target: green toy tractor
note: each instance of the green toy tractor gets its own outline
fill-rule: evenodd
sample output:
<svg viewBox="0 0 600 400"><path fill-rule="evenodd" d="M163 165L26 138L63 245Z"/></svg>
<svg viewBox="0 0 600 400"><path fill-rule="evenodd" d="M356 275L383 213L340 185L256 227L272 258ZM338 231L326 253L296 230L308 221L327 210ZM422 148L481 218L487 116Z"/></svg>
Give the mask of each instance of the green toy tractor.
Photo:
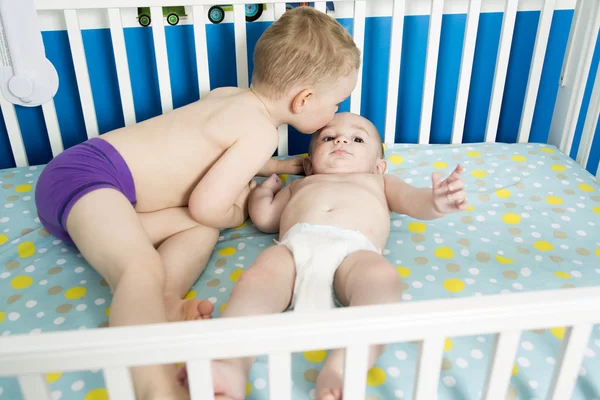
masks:
<svg viewBox="0 0 600 400"><path fill-rule="evenodd" d="M226 11L233 11L233 5L215 5L210 8L208 12L208 17L210 21L214 24L219 24L224 20ZM266 4L245 4L245 18L247 22L252 22L258 20L266 8Z"/></svg>
<svg viewBox="0 0 600 400"><path fill-rule="evenodd" d="M169 7L162 7L163 16L166 20L169 25L174 26L178 24L181 18L188 18L184 6L173 6ZM150 7L138 7L137 10L138 17L138 22L142 27L146 27L151 24Z"/></svg>

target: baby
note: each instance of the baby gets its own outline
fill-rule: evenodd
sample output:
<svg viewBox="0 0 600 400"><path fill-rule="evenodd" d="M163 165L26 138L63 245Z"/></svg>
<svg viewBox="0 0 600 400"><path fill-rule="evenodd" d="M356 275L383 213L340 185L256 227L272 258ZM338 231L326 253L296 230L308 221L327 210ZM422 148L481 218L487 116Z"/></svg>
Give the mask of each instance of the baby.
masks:
<svg viewBox="0 0 600 400"><path fill-rule="evenodd" d="M308 157L303 161L307 177L293 182L285 188L276 176L271 176L250 194L249 213L256 226L264 232L280 232L280 243L265 250L242 276L234 288L223 317L243 316L281 312L289 308L301 312L333 307L334 300L345 306L357 306L398 302L401 298L400 277L396 270L381 253L388 239L391 211L418 219L427 220L441 217L448 213L467 209L467 202L461 175L463 168L459 165L443 183L437 173L432 174L433 188L415 188L393 175L384 175L386 169L381 140L376 128L367 120L357 115L347 113L336 115L328 125L312 136ZM246 380L254 358L213 361L213 375L215 391L229 399L240 400L244 398ZM318 376L316 393L319 400L338 400L342 398L344 351L338 349L331 352ZM383 350L383 345L370 348L369 367L373 365Z"/></svg>
<svg viewBox="0 0 600 400"><path fill-rule="evenodd" d="M40 221L52 235L76 245L87 261L106 279L113 291L110 326L158 323L186 319L209 318L213 310L211 302L197 299L182 300L204 268L218 238L219 228L236 227L247 218L247 202L253 176L277 173L300 173L302 161L293 160L280 163L270 158L278 146L278 125L289 124L304 133L312 133L331 121L341 102L349 96L356 84L360 55L349 33L334 19L311 8L303 7L286 13L265 31L255 47L252 83L251 89L217 88L199 101L144 122L108 133L68 149L50 162L41 175L36 190L36 200ZM177 383L175 365L133 368L132 373L137 399L176 399L189 397L187 391Z"/></svg>

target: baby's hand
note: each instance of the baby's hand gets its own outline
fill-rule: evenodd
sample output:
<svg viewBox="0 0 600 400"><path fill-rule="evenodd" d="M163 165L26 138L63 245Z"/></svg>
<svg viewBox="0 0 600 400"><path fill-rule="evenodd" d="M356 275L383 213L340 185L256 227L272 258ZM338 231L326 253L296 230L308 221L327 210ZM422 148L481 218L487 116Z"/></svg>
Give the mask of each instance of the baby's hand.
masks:
<svg viewBox="0 0 600 400"><path fill-rule="evenodd" d="M446 180L442 181L438 173L432 173L432 184L434 208L438 212L444 214L453 212L466 210L468 204L466 198L466 193L464 189L465 185L461 179L461 175L464 171L464 167L460 163Z"/></svg>
<svg viewBox="0 0 600 400"><path fill-rule="evenodd" d="M281 189L283 185L283 184L281 180L278 175L274 174L272 174L259 185L259 188L263 189L267 189L273 193L273 195L277 194Z"/></svg>
<svg viewBox="0 0 600 400"><path fill-rule="evenodd" d="M239 225L245 221L248 217L248 203L249 197L251 193L257 186L257 181L251 180L248 185L246 185L236 200L234 204L240 208L243 212L244 220L237 225Z"/></svg>

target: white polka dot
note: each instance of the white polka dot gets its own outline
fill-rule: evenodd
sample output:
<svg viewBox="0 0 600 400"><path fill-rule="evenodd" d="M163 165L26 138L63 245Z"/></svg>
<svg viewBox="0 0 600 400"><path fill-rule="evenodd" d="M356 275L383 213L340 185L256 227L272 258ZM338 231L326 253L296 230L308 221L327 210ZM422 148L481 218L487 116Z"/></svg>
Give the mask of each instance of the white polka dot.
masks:
<svg viewBox="0 0 600 400"><path fill-rule="evenodd" d="M27 196L23 197L24 202L25 201L27 201L31 200L31 196Z"/></svg>
<svg viewBox="0 0 600 400"><path fill-rule="evenodd" d="M438 271L439 269L439 267L435 266L430 267L433 269L431 270ZM599 273L600 273L600 269L596 271L598 272Z"/></svg>
<svg viewBox="0 0 600 400"><path fill-rule="evenodd" d="M485 221L485 217L481 216L482 215L477 215L475 219L480 222L484 222Z"/></svg>
<svg viewBox="0 0 600 400"><path fill-rule="evenodd" d="M34 270L35 272L35 267L32 265L28 265L30 266L27 266L24 270L29 273L33 272Z"/></svg>
<svg viewBox="0 0 600 400"><path fill-rule="evenodd" d="M217 300L215 297L212 297L208 298L208 300L209 301L213 304L216 304Z"/></svg>
<svg viewBox="0 0 600 400"><path fill-rule="evenodd" d="M105 303L106 301L106 300L102 298L97 298L99 299L96 299L94 303L97 305L101 305Z"/></svg>
<svg viewBox="0 0 600 400"><path fill-rule="evenodd" d="M561 216L561 220L568 222L571 220L568 216Z"/></svg>
<svg viewBox="0 0 600 400"><path fill-rule="evenodd" d="M20 318L20 314L17 312L12 312L8 314L8 319L11 321L15 321L19 319Z"/></svg>
<svg viewBox="0 0 600 400"><path fill-rule="evenodd" d="M536 232L532 232L531 235L535 238L541 238L542 235L540 233Z"/></svg>
<svg viewBox="0 0 600 400"><path fill-rule="evenodd" d="M37 319L38 318L41 318L45 315L44 312L40 312L36 314Z"/></svg>
<svg viewBox="0 0 600 400"><path fill-rule="evenodd" d="M519 357L517 360L518 365L524 367L528 367L530 366L530 362L527 358L523 357Z"/></svg>
<svg viewBox="0 0 600 400"><path fill-rule="evenodd" d="M426 274L425 279L428 281L432 282L436 280L435 276L431 275L427 275Z"/></svg>
<svg viewBox="0 0 600 400"><path fill-rule="evenodd" d="M80 304L76 306L76 310L79 311L83 311L87 309L87 305L85 304Z"/></svg>
<svg viewBox="0 0 600 400"><path fill-rule="evenodd" d="M444 384L449 387L453 387L456 385L456 381L454 377L450 376L447 376L443 378L443 380Z"/></svg>
<svg viewBox="0 0 600 400"><path fill-rule="evenodd" d="M525 341L521 343L521 347L526 350L530 351L534 349L534 347L532 343L528 341Z"/></svg>
<svg viewBox="0 0 600 400"><path fill-rule="evenodd" d="M469 226L466 228L470 231L475 231L477 228L474 226Z"/></svg>
<svg viewBox="0 0 600 400"><path fill-rule="evenodd" d="M220 268L219 268L215 270L215 274L222 274L224 271L224 269Z"/></svg>
<svg viewBox="0 0 600 400"><path fill-rule="evenodd" d="M593 358L596 357L596 354L594 350L590 348L586 348L584 351L585 356L589 358Z"/></svg>
<svg viewBox="0 0 600 400"><path fill-rule="evenodd" d="M476 268L470 268L469 271L472 275L478 275L480 271Z"/></svg>
<svg viewBox="0 0 600 400"><path fill-rule="evenodd" d="M489 213L488 214L492 216L496 214L496 211L492 210L491 210L487 212Z"/></svg>
<svg viewBox="0 0 600 400"><path fill-rule="evenodd" d="M492 283L497 283L497 280L492 278L493 279L488 280Z"/></svg>
<svg viewBox="0 0 600 400"><path fill-rule="evenodd" d="M465 281L466 283L471 285L475 283L476 281L474 279L470 278L465 278Z"/></svg>
<svg viewBox="0 0 600 400"><path fill-rule="evenodd" d="M522 276L527 277L531 276L531 270L529 268L525 267L521 269L520 272Z"/></svg>
<svg viewBox="0 0 600 400"><path fill-rule="evenodd" d="M74 269L74 272L77 273L81 273L85 270L84 269L83 267L78 267Z"/></svg>
<svg viewBox="0 0 600 400"><path fill-rule="evenodd" d="M391 367L387 369L388 375L389 375L393 377L398 377L400 374L400 372L398 368L395 367Z"/></svg>
<svg viewBox="0 0 600 400"><path fill-rule="evenodd" d="M561 248L565 250L568 250L569 248L568 246L563 244L564 245L560 245L560 249Z"/></svg>
<svg viewBox="0 0 600 400"><path fill-rule="evenodd" d="M238 250L243 250L245 248L246 244L244 243L239 243L238 246Z"/></svg>
<svg viewBox="0 0 600 400"><path fill-rule="evenodd" d="M2 389L4 388L0 387L0 395L2 395L4 390Z"/></svg>
<svg viewBox="0 0 600 400"><path fill-rule="evenodd" d="M224 293L227 289L225 287L223 287L218 290L222 293Z"/></svg>
<svg viewBox="0 0 600 400"><path fill-rule="evenodd" d="M52 400L58 400L62 398L62 392L60 391L52 391L51 394Z"/></svg>
<svg viewBox="0 0 600 400"><path fill-rule="evenodd" d="M414 281L412 284L413 287L418 288L422 288L423 286L423 284L419 281Z"/></svg>
<svg viewBox="0 0 600 400"><path fill-rule="evenodd" d="M77 392L78 391L82 390L84 386L84 382L81 380L77 380L79 381L74 382L71 387L72 390Z"/></svg>
<svg viewBox="0 0 600 400"><path fill-rule="evenodd" d="M5 223L9 221L10 219L8 217L4 217L0 219L0 221L1 223Z"/></svg>
<svg viewBox="0 0 600 400"><path fill-rule="evenodd" d="M540 255L536 255L535 258L535 260L539 262L540 261L542 261L543 257Z"/></svg>
<svg viewBox="0 0 600 400"><path fill-rule="evenodd" d="M402 361L407 360L408 356L406 352L402 351L397 351L395 354L396 358L397 358Z"/></svg>
<svg viewBox="0 0 600 400"><path fill-rule="evenodd" d="M471 352L471 357L475 359L482 359L483 357L483 353L478 349L473 349Z"/></svg>
<svg viewBox="0 0 600 400"><path fill-rule="evenodd" d="M6 205L5 203L5 208L11 208L15 205L12 203L7 203Z"/></svg>
<svg viewBox="0 0 600 400"><path fill-rule="evenodd" d="M581 203L578 203L575 205L579 208L585 208L585 205Z"/></svg>
<svg viewBox="0 0 600 400"><path fill-rule="evenodd" d="M254 386L258 389L260 390L265 388L266 386L266 381L263 379L259 378L254 381Z"/></svg>
<svg viewBox="0 0 600 400"><path fill-rule="evenodd" d="M537 389L539 387L539 383L538 382L534 380L530 380L528 383L529 386L533 389Z"/></svg>
<svg viewBox="0 0 600 400"><path fill-rule="evenodd" d="M523 239L519 237L515 237L514 240L515 242L519 243L523 243Z"/></svg>
<svg viewBox="0 0 600 400"><path fill-rule="evenodd" d="M571 275L574 277L578 278L582 277L582 273L580 271L574 270L572 272L571 270Z"/></svg>
<svg viewBox="0 0 600 400"><path fill-rule="evenodd" d="M11 274L9 272L5 272L1 274L0 275L0 279L5 279L9 277L10 277Z"/></svg>
<svg viewBox="0 0 600 400"><path fill-rule="evenodd" d="M400 399L404 398L404 394L403 391L398 389L394 392L396 397L396 398Z"/></svg>
<svg viewBox="0 0 600 400"><path fill-rule="evenodd" d="M523 290L523 285L519 283L513 283L512 286L514 289L519 290Z"/></svg>
<svg viewBox="0 0 600 400"><path fill-rule="evenodd" d="M26 307L28 308L32 308L36 306L37 305L37 301L33 300L30 300L26 302Z"/></svg>
<svg viewBox="0 0 600 400"><path fill-rule="evenodd" d="M485 243L491 242L490 241L490 239L484 238L480 238L481 241Z"/></svg>
<svg viewBox="0 0 600 400"><path fill-rule="evenodd" d="M460 368L467 368L468 366L468 361L462 358L457 358L455 362L456 365Z"/></svg>
<svg viewBox="0 0 600 400"><path fill-rule="evenodd" d="M588 235L587 234L586 232L582 230L578 230L577 233L579 235L584 237Z"/></svg>
<svg viewBox="0 0 600 400"><path fill-rule="evenodd" d="M462 249L461 251L461 255L465 257L468 257L470 253L469 252L467 249Z"/></svg>
<svg viewBox="0 0 600 400"><path fill-rule="evenodd" d="M475 339L480 343L483 343L487 340L484 337L480 336Z"/></svg>
<svg viewBox="0 0 600 400"><path fill-rule="evenodd" d="M61 325L63 322L64 324L65 318L63 317L59 317L55 319L54 322L55 325Z"/></svg>
<svg viewBox="0 0 600 400"><path fill-rule="evenodd" d="M404 293L402 294L402 298L403 300L407 300L407 301L412 299L412 296L410 294Z"/></svg>
<svg viewBox="0 0 600 400"><path fill-rule="evenodd" d="M41 280L39 283L39 285L43 285L42 286L47 284L49 282L46 280Z"/></svg>
<svg viewBox="0 0 600 400"><path fill-rule="evenodd" d="M82 285L84 285L88 282L85 280L81 280L80 283Z"/></svg>

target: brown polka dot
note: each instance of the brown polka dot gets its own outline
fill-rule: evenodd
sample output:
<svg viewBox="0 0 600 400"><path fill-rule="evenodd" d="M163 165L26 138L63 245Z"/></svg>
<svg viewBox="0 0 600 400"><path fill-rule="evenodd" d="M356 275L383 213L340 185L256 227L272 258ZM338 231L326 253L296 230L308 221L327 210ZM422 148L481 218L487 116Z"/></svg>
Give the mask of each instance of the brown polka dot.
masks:
<svg viewBox="0 0 600 400"><path fill-rule="evenodd" d="M567 234L561 231L555 231L554 233L554 237L559 239L563 239L567 238Z"/></svg>
<svg viewBox="0 0 600 400"><path fill-rule="evenodd" d="M475 183L478 187L484 187L486 185L484 181L480 180L476 180Z"/></svg>
<svg viewBox="0 0 600 400"><path fill-rule="evenodd" d="M399 175L404 173L405 171L405 169L401 169L400 168L393 170L394 175L395 174L398 174Z"/></svg>
<svg viewBox="0 0 600 400"><path fill-rule="evenodd" d="M520 247L517 247L517 251L522 254L527 254L529 253L529 249Z"/></svg>
<svg viewBox="0 0 600 400"><path fill-rule="evenodd" d="M486 162L482 159L478 159L474 162L479 165L482 165Z"/></svg>
<svg viewBox="0 0 600 400"><path fill-rule="evenodd" d="M421 162L417 165L422 166L427 166L430 164L427 162Z"/></svg>
<svg viewBox="0 0 600 400"><path fill-rule="evenodd" d="M556 177L562 180L564 180L568 179L567 175L566 175L562 173L555 175L558 176Z"/></svg>
<svg viewBox="0 0 600 400"><path fill-rule="evenodd" d="M225 258L221 258L217 260L215 264L218 267L222 267L227 263L227 259Z"/></svg>
<svg viewBox="0 0 600 400"><path fill-rule="evenodd" d="M72 309L72 305L70 304L64 304L56 308L56 312L59 313L67 313Z"/></svg>
<svg viewBox="0 0 600 400"><path fill-rule="evenodd" d="M588 249L584 248L577 248L576 251L579 255L585 256L589 256L590 255L590 251Z"/></svg>
<svg viewBox="0 0 600 400"><path fill-rule="evenodd" d="M550 259L554 262L559 263L564 261L561 257L557 256L550 256Z"/></svg>
<svg viewBox="0 0 600 400"><path fill-rule="evenodd" d="M21 235L23 236L28 234L34 231L34 229L28 228L21 230Z"/></svg>
<svg viewBox="0 0 600 400"><path fill-rule="evenodd" d="M461 218L461 221L466 224L471 224L473 222L473 218L469 216L465 216Z"/></svg>
<svg viewBox="0 0 600 400"><path fill-rule="evenodd" d="M557 156L553 156L551 157L553 160L557 160L557 161L561 159Z"/></svg>
<svg viewBox="0 0 600 400"><path fill-rule="evenodd" d="M565 284L560 288L567 289L575 288L576 286L572 284Z"/></svg>
<svg viewBox="0 0 600 400"><path fill-rule="evenodd" d="M104 287L108 287L109 285L107 281L103 279L100 281L100 285Z"/></svg>
<svg viewBox="0 0 600 400"><path fill-rule="evenodd" d="M55 295L61 293L63 289L61 286L54 286L48 290L48 294L53 295Z"/></svg>
<svg viewBox="0 0 600 400"><path fill-rule="evenodd" d="M456 273L454 272L459 272L461 268L460 265L453 263L451 263L446 265L446 270L449 272Z"/></svg>
<svg viewBox="0 0 600 400"><path fill-rule="evenodd" d="M424 235L417 233L412 236L411 239L413 242L418 243L423 242L425 239Z"/></svg>
<svg viewBox="0 0 600 400"><path fill-rule="evenodd" d="M516 208L516 204L514 203L509 202L504 204L506 208L511 209Z"/></svg>
<svg viewBox="0 0 600 400"><path fill-rule="evenodd" d="M488 194L481 194L478 196L480 201L483 202L488 202L490 199L490 195Z"/></svg>
<svg viewBox="0 0 600 400"><path fill-rule="evenodd" d="M536 329L531 331L532 333L540 335L545 333L546 331L546 329Z"/></svg>
<svg viewBox="0 0 600 400"><path fill-rule="evenodd" d="M572 195L576 193L571 189L565 189L563 192L568 195Z"/></svg>
<svg viewBox="0 0 600 400"><path fill-rule="evenodd" d="M507 156L503 154L499 154L501 155L497 155L497 158L502 160L506 160L507 158Z"/></svg>
<svg viewBox="0 0 600 400"><path fill-rule="evenodd" d="M42 228L38 230L38 234L42 237L49 237L51 236L49 232L44 228Z"/></svg>
<svg viewBox="0 0 600 400"><path fill-rule="evenodd" d="M522 171L523 169L524 171L527 167L524 165L516 165L515 168Z"/></svg>
<svg viewBox="0 0 600 400"><path fill-rule="evenodd" d="M513 280L517 279L518 277L518 273L512 270L505 270L503 273L503 275L506 279Z"/></svg>
<svg viewBox="0 0 600 400"><path fill-rule="evenodd" d="M14 260L9 260L5 265L8 270L12 270L17 268L21 265L20 264L18 261Z"/></svg>
<svg viewBox="0 0 600 400"><path fill-rule="evenodd" d="M20 198L20 196L16 195L12 195L7 197L7 200L12 202L15 201L19 200Z"/></svg>
<svg viewBox="0 0 600 400"><path fill-rule="evenodd" d="M214 287L220 284L220 279L214 279L208 282L207 283L208 286L210 287Z"/></svg>
<svg viewBox="0 0 600 400"><path fill-rule="evenodd" d="M530 200L531 200L535 202L537 202L541 200L542 199L538 196L534 196L536 195L532 196L531 195Z"/></svg>
<svg viewBox="0 0 600 400"><path fill-rule="evenodd" d="M8 179L14 177L15 175L14 173L11 173L3 175L4 178Z"/></svg>
<svg viewBox="0 0 600 400"><path fill-rule="evenodd" d="M531 150L527 152L529 153L527 154L533 155L537 154L537 152L532 150Z"/></svg>
<svg viewBox="0 0 600 400"><path fill-rule="evenodd" d="M242 235L238 233L237 233L230 235L230 240L234 240L238 239L242 237Z"/></svg>
<svg viewBox="0 0 600 400"><path fill-rule="evenodd" d="M307 370L304 373L304 379L308 382L312 383L316 383L316 380L318 376L319 372L318 370L312 368Z"/></svg>
<svg viewBox="0 0 600 400"><path fill-rule="evenodd" d="M517 188L522 190L525 189L525 185L522 183L518 183L514 186Z"/></svg>
<svg viewBox="0 0 600 400"><path fill-rule="evenodd" d="M365 400L381 400L381 399L378 395L372 394L370 394L365 396Z"/></svg>
<svg viewBox="0 0 600 400"><path fill-rule="evenodd" d="M401 290L404 291L409 289L409 285L405 282L401 282Z"/></svg>
<svg viewBox="0 0 600 400"><path fill-rule="evenodd" d="M21 298L21 295L18 294L10 296L7 300L7 304L11 304L17 301Z"/></svg>
<svg viewBox="0 0 600 400"><path fill-rule="evenodd" d="M428 259L424 257L417 257L414 259L416 263L421 265L426 264L428 263Z"/></svg>
<svg viewBox="0 0 600 400"><path fill-rule="evenodd" d="M48 274L53 275L58 274L62 271L62 267L58 266L54 266L56 267L51 268L48 270Z"/></svg>
<svg viewBox="0 0 600 400"><path fill-rule="evenodd" d="M552 210L557 213L561 214L565 213L565 210L561 208L553 208Z"/></svg>
<svg viewBox="0 0 600 400"><path fill-rule="evenodd" d="M482 262L487 262L490 260L490 256L489 253L485 252L478 252L476 255L476 257L477 261Z"/></svg>
<svg viewBox="0 0 600 400"><path fill-rule="evenodd" d="M442 367L441 365L442 370L448 370L452 369L453 363L452 365L452 361L446 358L443 358L442 363Z"/></svg>
<svg viewBox="0 0 600 400"><path fill-rule="evenodd" d="M510 386L507 392L505 400L518 400L519 398L518 392L514 386Z"/></svg>
<svg viewBox="0 0 600 400"><path fill-rule="evenodd" d="M459 240L458 239L457 243L463 245L463 246L468 247L470 246L470 241L467 239L463 238Z"/></svg>
<svg viewBox="0 0 600 400"><path fill-rule="evenodd" d="M105 321L101 323L98 326L98 328L108 328L109 324L108 325L108 321Z"/></svg>
<svg viewBox="0 0 600 400"><path fill-rule="evenodd" d="M593 201L598 202L600 202L600 196L593 196L591 197Z"/></svg>
<svg viewBox="0 0 600 400"><path fill-rule="evenodd" d="M6 189L10 189L15 185L11 184L5 184L1 186L3 187L1 188Z"/></svg>
<svg viewBox="0 0 600 400"><path fill-rule="evenodd" d="M514 235L518 235L521 234L521 230L518 228L509 228L508 230L510 234Z"/></svg>
<svg viewBox="0 0 600 400"><path fill-rule="evenodd" d="M407 153L411 155L413 155L417 154L416 150L414 149L409 149Z"/></svg>
<svg viewBox="0 0 600 400"><path fill-rule="evenodd" d="M454 155L452 159L456 161L459 160L461 160L461 156L459 155Z"/></svg>

